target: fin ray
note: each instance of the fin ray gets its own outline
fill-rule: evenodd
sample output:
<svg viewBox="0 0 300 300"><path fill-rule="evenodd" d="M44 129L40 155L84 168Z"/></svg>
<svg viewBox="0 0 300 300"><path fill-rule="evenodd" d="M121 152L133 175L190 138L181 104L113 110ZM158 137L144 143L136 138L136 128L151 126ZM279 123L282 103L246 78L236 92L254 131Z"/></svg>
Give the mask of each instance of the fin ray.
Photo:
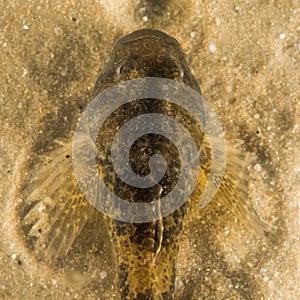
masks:
<svg viewBox="0 0 300 300"><path fill-rule="evenodd" d="M231 145L226 143L226 167L224 177L214 198L222 204L234 214L246 227L248 229L262 236L271 231L271 227L260 219L249 198L248 189L249 175L246 166L247 159L245 154ZM199 188L203 190L206 182L204 182L203 178L207 178L210 171L211 149L211 145L210 145L207 137L203 140L202 151L202 155L200 160L201 164L201 170L198 182L201 187ZM212 174L217 178L218 174Z"/></svg>
<svg viewBox="0 0 300 300"><path fill-rule="evenodd" d="M43 251L46 259L52 259L66 255L73 243L75 239L80 233L89 218L94 211L93 207L85 198L79 187L74 174L71 156L72 152L70 143L64 145L52 153L53 159L46 165L41 167L37 174L32 181L31 185L35 186L33 190L26 201L30 204L35 203L23 219L23 224L32 226L27 235L38 238L35 244L36 251ZM38 247L45 246L44 250Z"/></svg>

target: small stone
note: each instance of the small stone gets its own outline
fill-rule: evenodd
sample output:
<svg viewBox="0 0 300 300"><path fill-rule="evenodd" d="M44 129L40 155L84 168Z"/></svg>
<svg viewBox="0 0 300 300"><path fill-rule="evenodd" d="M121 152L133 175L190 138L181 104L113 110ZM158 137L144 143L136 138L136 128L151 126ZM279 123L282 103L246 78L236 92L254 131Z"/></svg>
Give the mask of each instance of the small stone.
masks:
<svg viewBox="0 0 300 300"><path fill-rule="evenodd" d="M267 271L267 269L265 268L261 268L260 271L262 273L266 273Z"/></svg>
<svg viewBox="0 0 300 300"><path fill-rule="evenodd" d="M107 272L105 271L101 271L100 273L100 277L102 280L107 277Z"/></svg>
<svg viewBox="0 0 300 300"><path fill-rule="evenodd" d="M254 167L255 171L260 172L261 170L261 165L259 164L255 164Z"/></svg>
<svg viewBox="0 0 300 300"><path fill-rule="evenodd" d="M17 254L13 253L11 257L12 257L13 261L14 260L17 258Z"/></svg>
<svg viewBox="0 0 300 300"><path fill-rule="evenodd" d="M25 30L29 30L29 29L28 25L24 24L26 25L23 25L23 29Z"/></svg>
<svg viewBox="0 0 300 300"><path fill-rule="evenodd" d="M229 86L225 86L227 87L225 88L227 93L233 92L232 91L233 89L231 85L227 85Z"/></svg>
<svg viewBox="0 0 300 300"><path fill-rule="evenodd" d="M183 292L185 285L184 287L184 283L181 279L177 278L175 280L175 289L177 293L177 294L181 294Z"/></svg>
<svg viewBox="0 0 300 300"><path fill-rule="evenodd" d="M263 282L268 282L269 281L269 277L265 276L264 276L263 280L265 281Z"/></svg>
<svg viewBox="0 0 300 300"><path fill-rule="evenodd" d="M196 32L191 32L190 35L191 38L194 38L196 36Z"/></svg>
<svg viewBox="0 0 300 300"><path fill-rule="evenodd" d="M20 76L25 77L28 72L26 68L22 67L22 75Z"/></svg>
<svg viewBox="0 0 300 300"><path fill-rule="evenodd" d="M54 30L53 28L55 35L57 35L58 36L62 34L63 32L62 28L60 26L56 26L55 28L54 26Z"/></svg>
<svg viewBox="0 0 300 300"><path fill-rule="evenodd" d="M46 208L45 207L44 205L40 205L38 208L38 212L41 212L39 213L44 212L42 211Z"/></svg>
<svg viewBox="0 0 300 300"><path fill-rule="evenodd" d="M280 37L281 41L282 40L286 38L286 34L285 33L281 33L279 37Z"/></svg>
<svg viewBox="0 0 300 300"><path fill-rule="evenodd" d="M255 114L254 117L255 119L259 119L260 117L260 115L259 114Z"/></svg>
<svg viewBox="0 0 300 300"><path fill-rule="evenodd" d="M57 285L57 280L56 279L52 279L51 281L52 285L55 285L53 286Z"/></svg>
<svg viewBox="0 0 300 300"><path fill-rule="evenodd" d="M67 70L63 69L63 71L62 69L60 73L62 77L65 77L67 74Z"/></svg>
<svg viewBox="0 0 300 300"><path fill-rule="evenodd" d="M215 44L214 43L210 43L209 46L209 50L211 53L215 53L217 49Z"/></svg>
<svg viewBox="0 0 300 300"><path fill-rule="evenodd" d="M142 18L144 22L148 21L148 17L147 16L143 16L143 18Z"/></svg>

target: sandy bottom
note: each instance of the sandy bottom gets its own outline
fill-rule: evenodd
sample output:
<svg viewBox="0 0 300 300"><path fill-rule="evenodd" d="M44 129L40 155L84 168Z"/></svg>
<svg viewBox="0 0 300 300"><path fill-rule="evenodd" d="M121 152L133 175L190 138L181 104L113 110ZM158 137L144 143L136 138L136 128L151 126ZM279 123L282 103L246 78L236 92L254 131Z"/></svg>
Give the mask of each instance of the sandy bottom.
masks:
<svg viewBox="0 0 300 300"><path fill-rule="evenodd" d="M52 267L38 259L26 244L17 209L27 196L22 191L32 177L40 154L52 150L55 139L70 138L80 112L87 102L97 76L107 60L114 42L123 35L140 28L158 28L175 37L181 43L194 74L201 86L204 97L215 110L229 139L242 141L242 148L249 156L248 168L251 176L250 187L253 204L263 219L274 227L276 234L270 239L261 238L251 233L228 212L223 210L213 213L198 211L189 218L183 234L178 262L176 299L300 299L300 243L299 239L300 223L300 163L299 159L300 115L299 93L300 63L300 10L298 1L209 1L161 1L160 6L147 4L141 0L137 1L20 1L2 1L0 5L0 112L1 134L0 156L1 160L0 187L1 198L0 219L0 299L118 299L114 271L114 261L108 236L102 223L85 228L67 257Z"/></svg>

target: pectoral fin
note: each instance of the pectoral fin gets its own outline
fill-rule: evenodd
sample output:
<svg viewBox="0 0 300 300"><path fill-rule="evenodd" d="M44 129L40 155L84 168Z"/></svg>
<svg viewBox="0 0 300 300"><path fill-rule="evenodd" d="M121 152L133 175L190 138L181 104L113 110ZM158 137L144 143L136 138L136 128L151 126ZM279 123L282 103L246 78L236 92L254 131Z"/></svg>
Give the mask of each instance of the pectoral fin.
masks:
<svg viewBox="0 0 300 300"><path fill-rule="evenodd" d="M53 160L39 170L31 185L34 186L33 191L28 197L27 202L32 208L28 212L23 221L23 225L31 227L27 235L36 239L34 247L37 251L41 251L48 260L66 255L68 251L86 223L87 219L93 214L94 209L90 203L86 200L77 183L73 170L71 155L71 144L65 144L52 154Z"/></svg>
<svg viewBox="0 0 300 300"><path fill-rule="evenodd" d="M246 227L248 229L260 235L263 235L271 230L270 226L262 221L255 210L249 198L248 189L249 178L248 171L246 167L246 156L242 152L231 145L227 144L226 147L226 164L225 173L221 182L218 188L218 190L212 201L218 201L229 209ZM211 160L211 146L206 136L202 146L202 152L200 161L201 163L201 169L198 181L199 190L203 192L204 189L207 182L208 175L210 174ZM218 176L217 173L212 176ZM213 181L218 182L218 180L214 180Z"/></svg>

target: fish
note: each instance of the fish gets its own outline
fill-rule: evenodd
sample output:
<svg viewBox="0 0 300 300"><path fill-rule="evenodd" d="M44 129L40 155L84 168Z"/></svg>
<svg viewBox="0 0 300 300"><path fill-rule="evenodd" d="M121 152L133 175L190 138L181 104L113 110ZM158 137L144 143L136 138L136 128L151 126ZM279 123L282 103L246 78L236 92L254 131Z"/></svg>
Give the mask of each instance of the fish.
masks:
<svg viewBox="0 0 300 300"><path fill-rule="evenodd" d="M26 200L26 214L22 220L27 236L35 238L35 252L40 253L49 261L66 256L76 238L82 231L88 220L92 220L102 214L113 244L118 268L118 282L120 299L146 299L150 300L174 299L177 257L182 229L187 216L192 210L200 209L197 205L207 183L211 169L212 159L212 151L210 142L203 128L192 115L180 106L163 99L147 99L131 102L118 108L103 124L95 145L100 153L97 158L97 166L101 178L114 193L132 203L150 203L155 198L158 202L173 189L181 171L179 151L165 137L155 134L148 134L139 138L133 145L129 157L132 169L140 176L145 176L150 173L149 158L155 154L162 154L167 163L167 167L165 175L160 182L146 190L128 186L118 177L113 167L110 148L117 129L134 117L149 113L159 113L179 121L190 133L199 151L199 171L196 188L182 205L166 216L159 215L154 219L144 223L126 222L103 214L88 201L77 181L72 164L72 140L64 141L58 149L51 153L51 162L43 166L37 173L33 181L35 187ZM201 95L201 89L187 62L181 46L176 39L161 31L150 29L142 29L124 36L115 44L108 62L96 81L92 95L92 100L106 90L126 81L149 77L169 79L185 85ZM228 143L225 148L227 152L225 173L213 201L218 201L224 205L249 229L262 237L270 231L269 226L261 220L252 205L248 195L248 177L243 153ZM86 173L89 186L95 184L94 179Z"/></svg>

